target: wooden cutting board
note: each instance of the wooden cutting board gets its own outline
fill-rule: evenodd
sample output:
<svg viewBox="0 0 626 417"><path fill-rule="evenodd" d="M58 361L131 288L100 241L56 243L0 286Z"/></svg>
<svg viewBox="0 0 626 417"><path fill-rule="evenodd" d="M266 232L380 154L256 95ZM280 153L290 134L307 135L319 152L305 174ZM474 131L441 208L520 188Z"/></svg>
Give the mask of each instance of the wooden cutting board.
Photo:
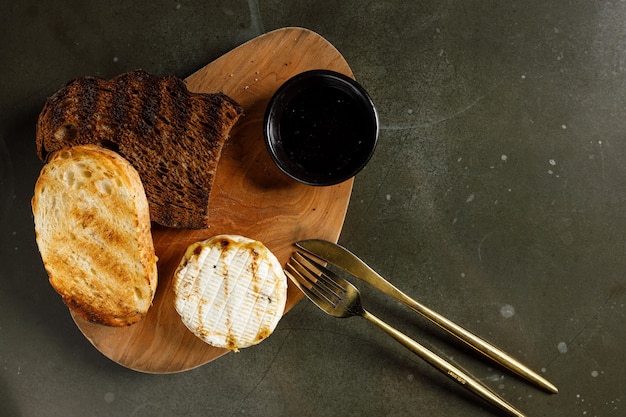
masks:
<svg viewBox="0 0 626 417"><path fill-rule="evenodd" d="M210 228L201 230L170 229L155 225L152 230L158 261L159 281L153 305L142 321L129 327L115 328L92 324L72 313L74 321L88 340L107 357L130 369L150 373L172 373L195 368L221 356L229 351L207 345L186 329L174 308L172 276L187 246L192 243L219 234L238 234L262 241L285 264L294 250L293 242L308 238L320 238L337 242L343 224L351 193L353 180L329 187L312 187L295 182L280 172L271 159L265 147L262 125L266 106L276 89L289 78L303 71L314 69L330 69L353 77L352 72L340 53L327 41L316 33L300 28L283 28L258 37L238 47L186 78L189 90L196 92L224 92L242 105L245 113L235 126L223 150L209 204ZM303 295L289 282L287 312Z"/></svg>

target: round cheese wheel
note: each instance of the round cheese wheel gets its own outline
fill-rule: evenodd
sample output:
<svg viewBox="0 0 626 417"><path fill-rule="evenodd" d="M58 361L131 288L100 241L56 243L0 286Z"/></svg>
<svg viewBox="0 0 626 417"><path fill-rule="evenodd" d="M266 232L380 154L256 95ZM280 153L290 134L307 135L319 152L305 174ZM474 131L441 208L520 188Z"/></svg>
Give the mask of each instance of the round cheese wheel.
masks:
<svg viewBox="0 0 626 417"><path fill-rule="evenodd" d="M175 307L183 322L189 330L208 344L234 351L259 343L272 333L283 314L287 297L287 280L280 262L262 243L242 236L230 235L218 235L201 242L194 243L188 247L174 275Z"/></svg>

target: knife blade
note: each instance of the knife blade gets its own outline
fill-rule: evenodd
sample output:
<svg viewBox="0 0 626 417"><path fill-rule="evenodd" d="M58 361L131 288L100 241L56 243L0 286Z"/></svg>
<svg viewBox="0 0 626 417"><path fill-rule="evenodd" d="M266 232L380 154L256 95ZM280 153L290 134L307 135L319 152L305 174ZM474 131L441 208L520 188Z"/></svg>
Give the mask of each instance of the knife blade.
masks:
<svg viewBox="0 0 626 417"><path fill-rule="evenodd" d="M363 261L347 249L340 245L329 241L318 239L310 239L301 241L295 243L296 246L317 257L338 267L401 302L487 357L518 375L551 393L558 393L557 387L547 380L503 351L469 331L427 307L419 303L404 293L384 278Z"/></svg>

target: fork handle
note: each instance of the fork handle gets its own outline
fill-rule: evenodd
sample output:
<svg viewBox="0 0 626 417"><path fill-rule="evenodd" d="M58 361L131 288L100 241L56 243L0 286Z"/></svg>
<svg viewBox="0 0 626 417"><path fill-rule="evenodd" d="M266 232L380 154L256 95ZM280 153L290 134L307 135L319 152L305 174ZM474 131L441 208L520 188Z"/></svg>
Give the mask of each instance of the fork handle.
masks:
<svg viewBox="0 0 626 417"><path fill-rule="evenodd" d="M398 299L404 303L410 308L422 315L438 326L451 334L494 361L520 376L536 384L548 392L553 393L557 393L559 389L550 382L505 352L464 328L414 300L398 290L397 295Z"/></svg>
<svg viewBox="0 0 626 417"><path fill-rule="evenodd" d="M526 416L486 386L477 380L467 372L460 368L450 363L414 340L399 331L367 311L363 309L361 316L376 325L403 345L442 373L462 386L512 416L521 417Z"/></svg>

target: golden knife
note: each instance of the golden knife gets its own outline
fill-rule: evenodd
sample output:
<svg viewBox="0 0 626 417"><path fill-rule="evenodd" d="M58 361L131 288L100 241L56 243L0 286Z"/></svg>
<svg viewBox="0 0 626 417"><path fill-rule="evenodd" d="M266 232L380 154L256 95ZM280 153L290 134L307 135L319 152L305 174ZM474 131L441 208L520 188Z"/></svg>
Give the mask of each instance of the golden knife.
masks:
<svg viewBox="0 0 626 417"><path fill-rule="evenodd" d="M427 307L419 303L401 291L385 279L350 251L343 247L332 242L318 239L312 239L296 242L297 246L313 255L346 271L406 305L432 322L507 369L551 393L558 393L557 387L541 376L505 352Z"/></svg>

